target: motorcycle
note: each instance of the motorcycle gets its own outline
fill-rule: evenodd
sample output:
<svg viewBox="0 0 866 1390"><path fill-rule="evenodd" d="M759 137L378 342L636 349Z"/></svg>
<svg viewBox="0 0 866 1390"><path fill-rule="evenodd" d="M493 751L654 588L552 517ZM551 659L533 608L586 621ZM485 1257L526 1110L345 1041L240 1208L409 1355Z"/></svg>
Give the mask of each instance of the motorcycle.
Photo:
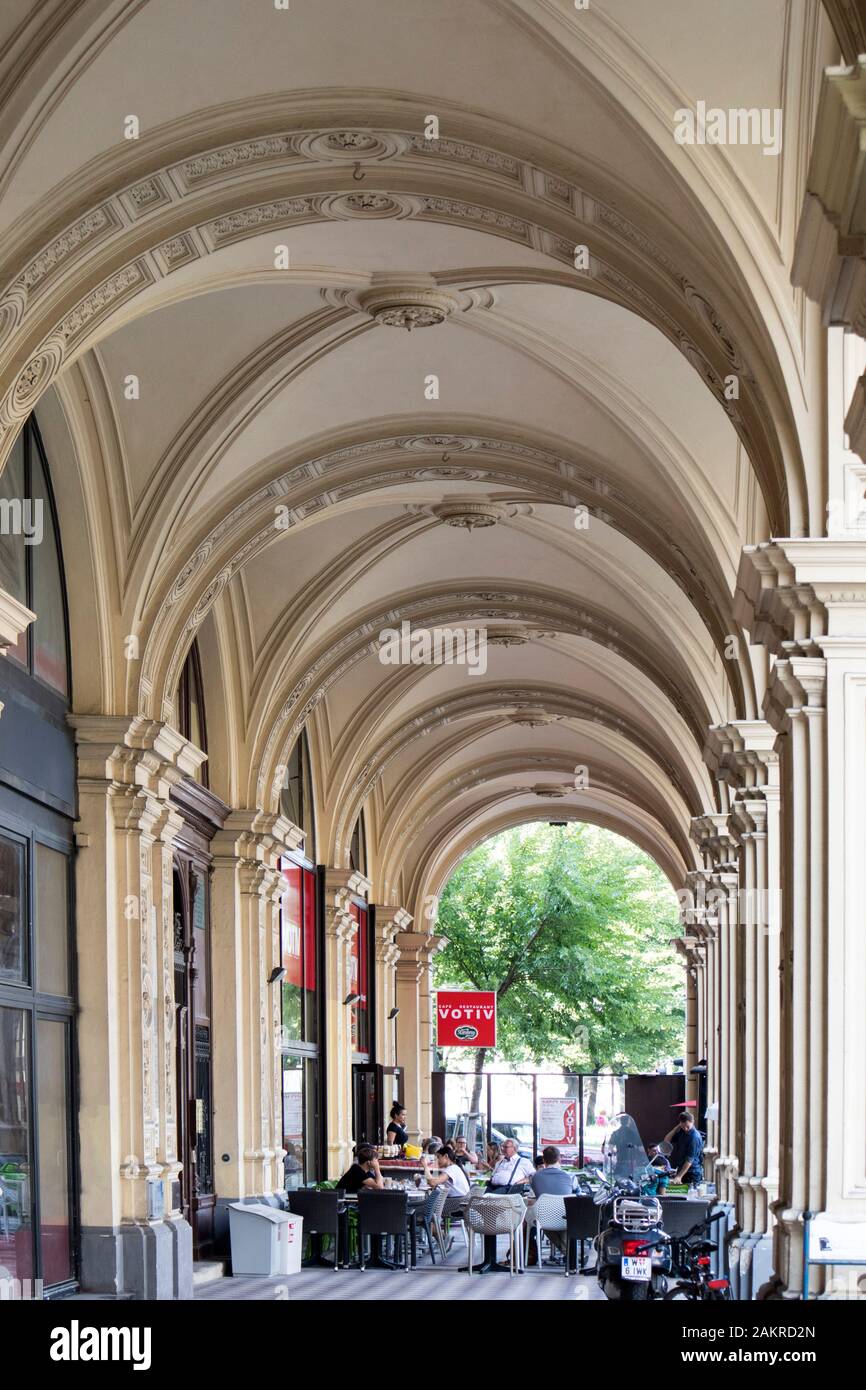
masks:
<svg viewBox="0 0 866 1390"><path fill-rule="evenodd" d="M667 1290L667 1276L671 1268L670 1242L662 1228L662 1209L657 1197L641 1190L648 1180L649 1161L633 1119L624 1113L617 1117L618 1127L606 1141L603 1186L593 1199L600 1208L599 1233L594 1242L597 1258L596 1273L604 1296L613 1301L644 1301L654 1298L663 1298Z"/></svg>

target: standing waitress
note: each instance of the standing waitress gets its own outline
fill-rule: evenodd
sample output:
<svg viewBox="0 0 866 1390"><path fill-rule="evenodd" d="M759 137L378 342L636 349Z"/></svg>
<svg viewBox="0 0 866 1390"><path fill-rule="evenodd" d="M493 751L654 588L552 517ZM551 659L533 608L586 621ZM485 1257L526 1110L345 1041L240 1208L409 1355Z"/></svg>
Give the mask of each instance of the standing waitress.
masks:
<svg viewBox="0 0 866 1390"><path fill-rule="evenodd" d="M402 1148L409 1142L409 1133L406 1127L406 1110L401 1104L394 1104L390 1111L390 1122L387 1127L386 1134L386 1143L398 1145Z"/></svg>

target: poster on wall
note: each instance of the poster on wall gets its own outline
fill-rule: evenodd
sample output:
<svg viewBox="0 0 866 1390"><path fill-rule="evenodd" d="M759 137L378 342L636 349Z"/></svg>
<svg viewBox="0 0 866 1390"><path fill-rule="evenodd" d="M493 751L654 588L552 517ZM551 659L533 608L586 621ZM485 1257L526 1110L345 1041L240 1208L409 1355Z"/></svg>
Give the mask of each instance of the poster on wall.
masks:
<svg viewBox="0 0 866 1390"><path fill-rule="evenodd" d="M573 1158L578 1152L578 1100L573 1097L540 1097L540 1115L539 1142L542 1148L547 1145L553 1145L559 1148L562 1157Z"/></svg>
<svg viewBox="0 0 866 1390"><path fill-rule="evenodd" d="M437 995L437 1047L485 1047L494 1048L496 1044L496 995L494 991L446 991L440 990Z"/></svg>

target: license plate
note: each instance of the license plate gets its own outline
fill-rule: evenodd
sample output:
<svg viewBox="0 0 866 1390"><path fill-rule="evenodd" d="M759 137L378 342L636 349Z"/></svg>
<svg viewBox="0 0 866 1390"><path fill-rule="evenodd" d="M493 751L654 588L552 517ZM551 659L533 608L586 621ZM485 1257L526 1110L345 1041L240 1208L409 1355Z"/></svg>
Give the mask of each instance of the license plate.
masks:
<svg viewBox="0 0 866 1390"><path fill-rule="evenodd" d="M649 1282L651 1278L651 1260L649 1256L623 1256L621 1274L623 1279Z"/></svg>

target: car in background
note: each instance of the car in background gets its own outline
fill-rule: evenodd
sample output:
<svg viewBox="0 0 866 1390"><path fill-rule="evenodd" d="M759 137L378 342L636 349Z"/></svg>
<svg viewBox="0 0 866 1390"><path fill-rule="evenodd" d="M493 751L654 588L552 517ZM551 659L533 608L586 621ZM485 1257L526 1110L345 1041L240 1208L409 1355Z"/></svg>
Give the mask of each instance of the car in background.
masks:
<svg viewBox="0 0 866 1390"><path fill-rule="evenodd" d="M466 1137L470 1148L482 1155L485 1151L485 1128L482 1116L462 1114L447 1119L445 1139L450 1140L458 1136ZM500 1145L507 1139L513 1139L517 1144L519 1153L530 1160L534 1160L533 1141L533 1127L531 1121L522 1122L499 1122L491 1126L490 1134L492 1140Z"/></svg>

